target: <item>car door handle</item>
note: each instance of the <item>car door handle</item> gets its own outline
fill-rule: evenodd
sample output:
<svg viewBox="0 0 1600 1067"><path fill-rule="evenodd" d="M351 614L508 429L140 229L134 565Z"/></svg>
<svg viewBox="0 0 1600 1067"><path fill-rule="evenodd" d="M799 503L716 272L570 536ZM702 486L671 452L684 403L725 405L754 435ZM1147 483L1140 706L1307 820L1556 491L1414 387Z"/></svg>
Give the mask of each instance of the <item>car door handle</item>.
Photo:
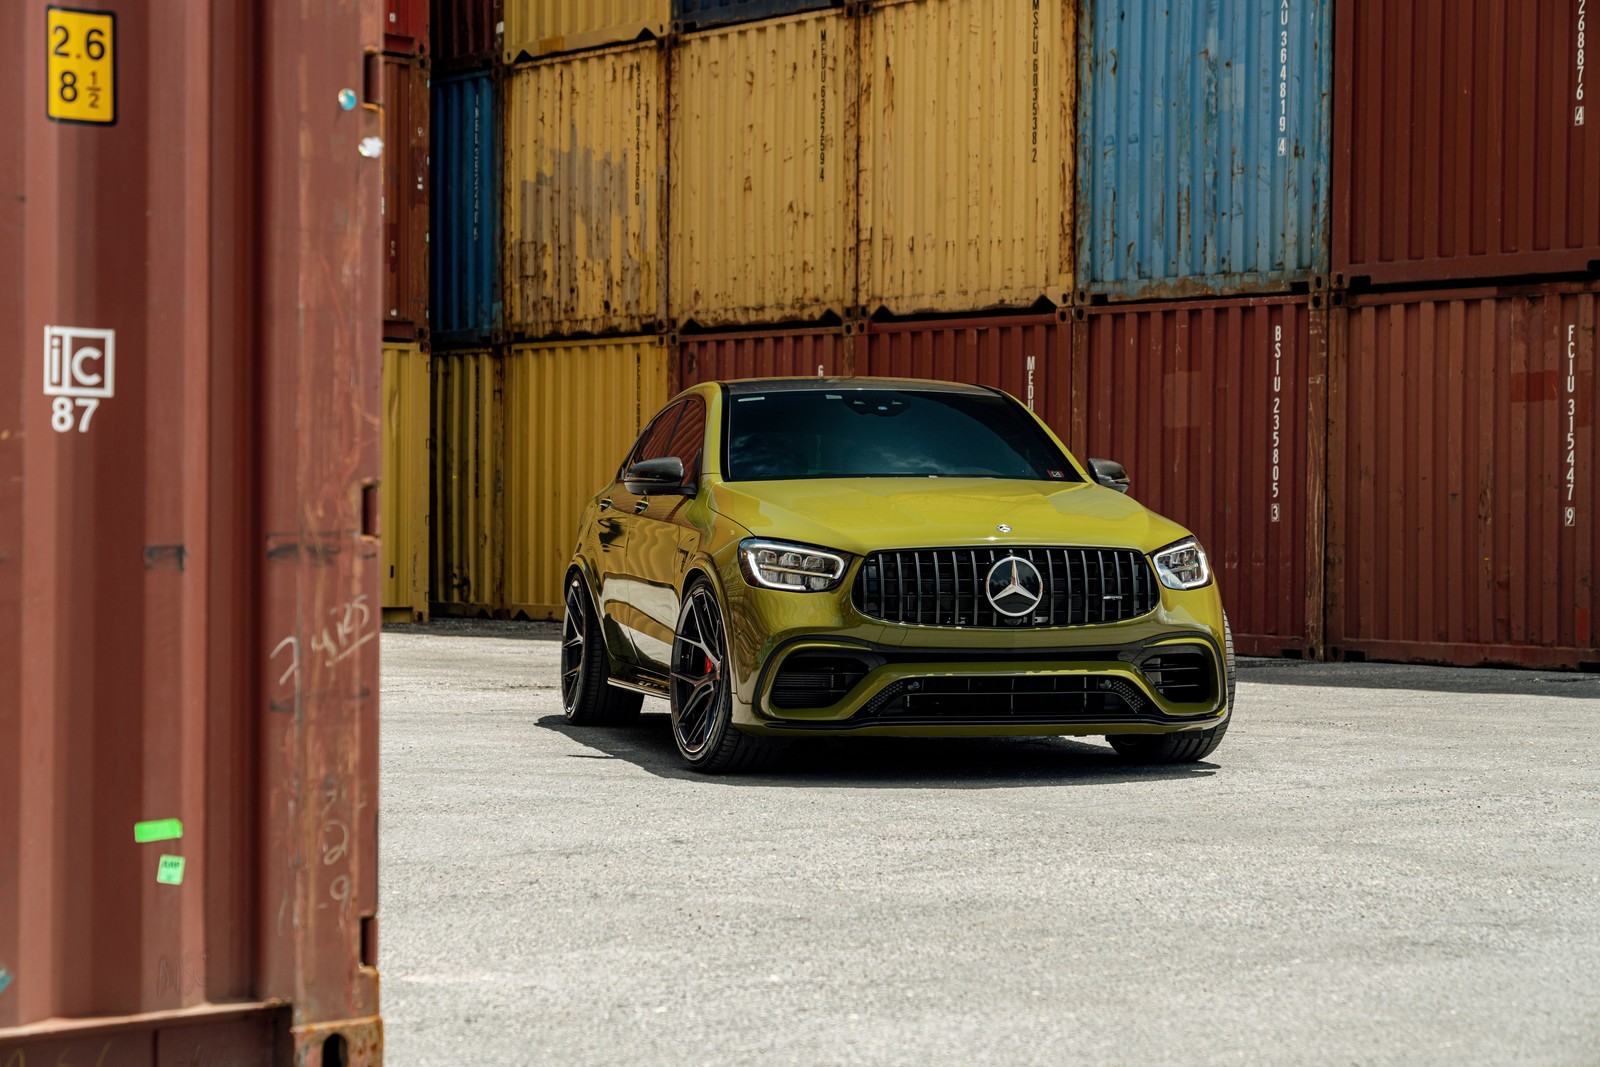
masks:
<svg viewBox="0 0 1600 1067"><path fill-rule="evenodd" d="M635 505L634 510L636 514L642 513L649 508L650 504L649 500L646 498L638 501Z"/></svg>
<svg viewBox="0 0 1600 1067"><path fill-rule="evenodd" d="M613 502L609 498L600 500L598 506L600 510L607 510L613 507Z"/></svg>

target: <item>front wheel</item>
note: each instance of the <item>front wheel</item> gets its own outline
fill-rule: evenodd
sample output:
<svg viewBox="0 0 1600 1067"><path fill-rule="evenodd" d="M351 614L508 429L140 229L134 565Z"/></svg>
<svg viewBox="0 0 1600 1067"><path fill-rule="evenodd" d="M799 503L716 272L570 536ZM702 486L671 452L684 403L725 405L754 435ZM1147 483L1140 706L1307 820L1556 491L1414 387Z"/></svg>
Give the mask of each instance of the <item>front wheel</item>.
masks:
<svg viewBox="0 0 1600 1067"><path fill-rule="evenodd" d="M1211 754L1221 743L1233 718L1236 689L1236 660L1230 625L1224 616L1226 692L1229 718L1210 730L1162 734L1115 735L1106 738L1119 755L1130 761L1154 764L1172 764L1198 761Z"/></svg>
<svg viewBox="0 0 1600 1067"><path fill-rule="evenodd" d="M728 643L723 617L714 587L703 577L692 583L684 595L672 647L670 699L673 735L681 758L689 768L709 773L733 773L757 770L767 765L780 749L776 743L748 735L732 724L732 672L727 653Z"/></svg>

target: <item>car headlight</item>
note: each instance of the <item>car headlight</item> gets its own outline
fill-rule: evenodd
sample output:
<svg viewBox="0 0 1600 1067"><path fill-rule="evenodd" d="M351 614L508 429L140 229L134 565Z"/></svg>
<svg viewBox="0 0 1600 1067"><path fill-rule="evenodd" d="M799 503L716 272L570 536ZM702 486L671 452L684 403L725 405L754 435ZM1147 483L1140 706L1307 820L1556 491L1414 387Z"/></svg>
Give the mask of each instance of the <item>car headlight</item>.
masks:
<svg viewBox="0 0 1600 1067"><path fill-rule="evenodd" d="M1151 557L1160 581L1166 587L1177 590L1191 589L1206 585L1210 581L1211 575L1207 556L1197 540L1189 538L1153 553Z"/></svg>
<svg viewBox="0 0 1600 1067"><path fill-rule="evenodd" d="M757 539L746 539L740 543L740 563L746 580L752 585L774 589L807 592L833 590L841 583L846 567L845 558L839 554L810 546Z"/></svg>

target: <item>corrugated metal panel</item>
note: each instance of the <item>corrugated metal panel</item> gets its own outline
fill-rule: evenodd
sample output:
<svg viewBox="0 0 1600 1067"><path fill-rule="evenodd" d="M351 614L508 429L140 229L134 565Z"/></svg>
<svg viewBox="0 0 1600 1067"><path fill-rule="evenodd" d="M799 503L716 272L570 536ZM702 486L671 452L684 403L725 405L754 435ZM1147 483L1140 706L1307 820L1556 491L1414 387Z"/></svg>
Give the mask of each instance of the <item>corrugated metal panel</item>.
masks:
<svg viewBox="0 0 1600 1067"><path fill-rule="evenodd" d="M0 3L0 39L17 44L0 78L0 415L0 959L10 983L0 996L0 1064L323 1063L323 1042L339 1034L351 1065L382 1062L376 953L378 550L374 489L380 474L380 165L353 148L383 130L377 111L334 105L364 50L382 42L381 5L150 4L111 0L93 5L116 16L116 124L51 123L46 114L46 3ZM183 831L140 842L134 824L176 819ZM183 859L183 877L159 881L163 854ZM51 327L65 358L46 375Z"/></svg>
<svg viewBox="0 0 1600 1067"><path fill-rule="evenodd" d="M840 328L816 328L792 331L769 331L685 336L678 344L673 391L706 381L761 377L817 376L841 376L850 374L852 339Z"/></svg>
<svg viewBox="0 0 1600 1067"><path fill-rule="evenodd" d="M430 378L428 357L419 344L384 346L382 376L382 433L380 603L386 613L393 609L403 613L401 621L425 619L428 613L428 438L430 423Z"/></svg>
<svg viewBox="0 0 1600 1067"><path fill-rule="evenodd" d="M1579 0L1519 3L1508 0L1339 0L1334 185L1334 269L1338 286L1360 276L1384 284L1600 269L1600 117L1593 110L1594 78L1585 86L1586 56L1595 10Z"/></svg>
<svg viewBox="0 0 1600 1067"><path fill-rule="evenodd" d="M862 134L860 188L860 301L869 312L882 308L899 315L1030 306L1044 299L1070 304L1072 288L1076 36L1074 0L1043 0L1030 4L997 4L989 0L922 0L876 6L862 23Z"/></svg>
<svg viewBox="0 0 1600 1067"><path fill-rule="evenodd" d="M859 19L828 13L746 24L684 38L673 59L671 138L671 318L680 324L692 321L710 327L807 320L842 311L855 300L856 135Z"/></svg>
<svg viewBox="0 0 1600 1067"><path fill-rule="evenodd" d="M1122 298L1279 290L1327 271L1332 0L1179 0L1154 5L1134 0L1088 0L1081 59L1079 277L1082 291Z"/></svg>
<svg viewBox="0 0 1600 1067"><path fill-rule="evenodd" d="M513 332L534 338L587 333L644 332L665 316L665 135L667 64L665 48L646 44L539 62L513 72L508 82L505 139L508 197L506 212L508 312Z"/></svg>
<svg viewBox="0 0 1600 1067"><path fill-rule="evenodd" d="M430 43L429 0L386 0L384 35L384 48L386 52L415 56L426 53Z"/></svg>
<svg viewBox="0 0 1600 1067"><path fill-rule="evenodd" d="M500 151L495 122L495 79L487 73L444 78L434 83L432 146L434 172L433 223L430 235L433 297L429 313L435 343L479 343L491 340L503 324L499 271L501 210Z"/></svg>
<svg viewBox="0 0 1600 1067"><path fill-rule="evenodd" d="M486 67L500 59L503 16L503 0L433 0L431 21L433 54L436 68Z"/></svg>
<svg viewBox="0 0 1600 1067"><path fill-rule="evenodd" d="M1071 335L1064 312L1039 315L869 324L858 340L856 372L863 375L925 378L992 386L1010 393L1037 413L1064 440L1068 439Z"/></svg>
<svg viewBox="0 0 1600 1067"><path fill-rule="evenodd" d="M432 363L432 457L429 592L434 611L450 614L491 614L504 609L504 482L502 360L484 350L433 354Z"/></svg>
<svg viewBox="0 0 1600 1067"><path fill-rule="evenodd" d="M1466 293L1416 294L1364 299L1340 315L1331 392L1329 646L1332 656L1595 669L1600 666L1600 495L1596 491L1600 444L1595 432L1597 328L1600 323L1600 287L1560 286Z"/></svg>
<svg viewBox="0 0 1600 1067"><path fill-rule="evenodd" d="M428 188L428 75L420 61L385 56L384 66L383 203L383 229L387 268L384 295L384 318L422 328L427 326L429 193Z"/></svg>
<svg viewBox="0 0 1600 1067"><path fill-rule="evenodd" d="M723 24L783 16L836 5L840 0L672 0L672 13L681 32Z"/></svg>
<svg viewBox="0 0 1600 1067"><path fill-rule="evenodd" d="M670 28L671 0L505 0L504 59L508 63L549 54L594 48L606 45L664 36Z"/></svg>
<svg viewBox="0 0 1600 1067"><path fill-rule="evenodd" d="M514 347L506 360L506 580L510 611L533 619L560 618L563 610L562 577L574 554L583 507L610 480L645 423L667 402L669 348L663 337L637 337Z"/></svg>
<svg viewBox="0 0 1600 1067"><path fill-rule="evenodd" d="M1326 312L1311 308L1307 299L1281 297L1089 309L1078 321L1072 406L1075 428L1071 438L1078 455L1116 459L1129 469L1135 499L1194 531L1209 553L1239 650L1246 654L1314 656L1320 648L1326 411Z"/></svg>

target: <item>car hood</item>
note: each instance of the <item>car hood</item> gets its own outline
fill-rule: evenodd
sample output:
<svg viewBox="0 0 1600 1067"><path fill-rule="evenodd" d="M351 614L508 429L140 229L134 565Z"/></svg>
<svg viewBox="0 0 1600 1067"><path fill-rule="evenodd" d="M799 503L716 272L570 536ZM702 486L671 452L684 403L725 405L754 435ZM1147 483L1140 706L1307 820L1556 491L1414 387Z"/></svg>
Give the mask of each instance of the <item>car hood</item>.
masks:
<svg viewBox="0 0 1600 1067"><path fill-rule="evenodd" d="M967 478L800 479L796 480L718 484L711 505L720 513L759 536L815 544L859 555L878 549L1003 545L1077 545L1152 551L1189 535L1188 531L1116 491L1092 484Z"/></svg>

